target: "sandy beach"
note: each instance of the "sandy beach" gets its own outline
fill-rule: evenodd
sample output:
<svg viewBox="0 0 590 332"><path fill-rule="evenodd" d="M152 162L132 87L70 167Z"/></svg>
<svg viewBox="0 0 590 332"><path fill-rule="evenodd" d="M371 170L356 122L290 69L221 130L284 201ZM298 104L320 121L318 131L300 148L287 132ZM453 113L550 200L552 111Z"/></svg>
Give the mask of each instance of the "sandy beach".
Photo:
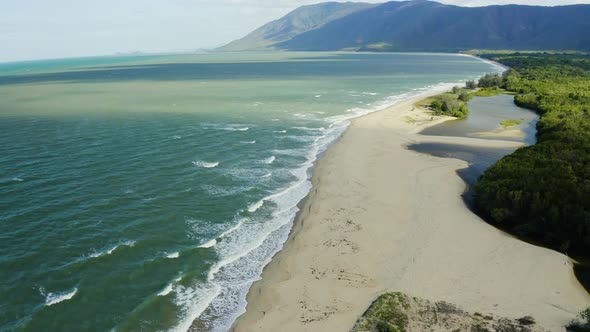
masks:
<svg viewBox="0 0 590 332"><path fill-rule="evenodd" d="M282 251L277 254L265 269L262 276L249 290L247 311L234 324L231 331L348 331L376 297L387 291L398 291L433 301L448 301L473 312L489 313L514 318L530 315L542 326L552 331L565 331L563 327L581 310L590 304L590 297L574 277L570 260L562 254L522 242L488 225L466 207L460 195L466 187L455 171L468 165L463 161L433 157L408 150L405 145L418 142L441 142L493 147L511 147L518 143L470 138L421 136L417 133L424 128L449 119L433 117L425 111L413 106L422 96L409 99L385 110L355 119L337 143L331 146L314 168L313 188Z"/></svg>

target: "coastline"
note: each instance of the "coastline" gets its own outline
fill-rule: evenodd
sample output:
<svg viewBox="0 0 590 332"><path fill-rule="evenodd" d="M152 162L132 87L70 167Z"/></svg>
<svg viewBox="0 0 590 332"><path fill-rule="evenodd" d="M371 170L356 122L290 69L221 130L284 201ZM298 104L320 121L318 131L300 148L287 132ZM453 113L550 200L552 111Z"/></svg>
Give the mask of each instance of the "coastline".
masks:
<svg viewBox="0 0 590 332"><path fill-rule="evenodd" d="M452 118L434 117L422 110L413 108L414 104L424 98L423 94L404 100L389 108L355 119L339 140L329 148L315 166L312 179L313 188L306 199L283 248L264 269L261 279L253 284L248 293L246 312L234 322L231 331L275 330L290 331L349 331L355 322L377 296L387 291L400 291L434 301L444 300L475 311L510 317L534 316L543 327L558 331L590 301L590 297L575 278L569 258L556 252L525 243L505 234L484 222L466 207L461 198L465 185L455 171L466 166L465 162L453 159L442 159L421 154L405 149L407 144L434 140L416 133L427 127ZM436 137L437 141L481 146L512 147L515 142L453 137Z"/></svg>

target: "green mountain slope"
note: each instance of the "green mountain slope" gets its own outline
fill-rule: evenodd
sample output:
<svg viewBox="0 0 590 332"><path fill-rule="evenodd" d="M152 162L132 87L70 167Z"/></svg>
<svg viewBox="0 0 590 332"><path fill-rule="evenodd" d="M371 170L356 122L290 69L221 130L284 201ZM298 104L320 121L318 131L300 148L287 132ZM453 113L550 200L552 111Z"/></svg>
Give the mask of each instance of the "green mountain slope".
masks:
<svg viewBox="0 0 590 332"><path fill-rule="evenodd" d="M302 7L282 18L268 24L242 39L231 43L221 50L276 49L303 51L365 50L380 51L457 51L471 49L562 50L590 50L590 5L576 5L551 7L512 5L468 8L441 4L433 1L417 0L413 1L393 1L378 5L348 3L344 4L330 3Z"/></svg>
<svg viewBox="0 0 590 332"><path fill-rule="evenodd" d="M286 41L300 34L317 28L327 23L346 16L363 9L374 7L374 4L346 2L348 3L327 2L315 5L302 6L283 17L277 20L264 25L241 39L232 42L218 49L221 51L232 51L263 50L272 49L272 45L281 42Z"/></svg>
<svg viewBox="0 0 590 332"><path fill-rule="evenodd" d="M414 1L410 2L391 2L360 12L352 14L340 19L276 45L279 48L293 50L337 50L351 48L370 50L456 51L470 49L513 49L590 50L590 5L581 5L550 7L511 5L468 8L446 5L429 1Z"/></svg>

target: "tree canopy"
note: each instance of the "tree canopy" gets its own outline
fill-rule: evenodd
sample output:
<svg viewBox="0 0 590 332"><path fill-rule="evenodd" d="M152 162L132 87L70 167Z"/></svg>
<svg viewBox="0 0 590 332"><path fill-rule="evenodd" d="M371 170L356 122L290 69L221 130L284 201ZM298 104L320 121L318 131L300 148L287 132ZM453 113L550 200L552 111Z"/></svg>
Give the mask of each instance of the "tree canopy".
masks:
<svg viewBox="0 0 590 332"><path fill-rule="evenodd" d="M537 144L519 149L513 154L502 159L486 171L475 186L475 206L488 220L502 228L555 249L590 256L590 57L582 54L518 54L486 54L485 56L513 68L500 77L491 75L484 79L485 84L496 82L504 89L518 93L515 97L516 104L536 111L542 115L537 125Z"/></svg>

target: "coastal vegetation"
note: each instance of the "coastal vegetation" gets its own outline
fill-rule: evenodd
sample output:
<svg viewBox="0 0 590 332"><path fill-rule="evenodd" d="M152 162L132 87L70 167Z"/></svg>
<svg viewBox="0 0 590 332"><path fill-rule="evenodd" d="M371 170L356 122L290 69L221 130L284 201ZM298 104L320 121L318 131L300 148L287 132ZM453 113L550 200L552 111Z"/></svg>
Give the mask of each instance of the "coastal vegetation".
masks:
<svg viewBox="0 0 590 332"><path fill-rule="evenodd" d="M475 96L485 97L492 96L508 92L502 88L503 78L500 74L486 74L477 81L470 80L466 82L464 89L457 86L453 87L451 91L432 97L428 100L430 109L437 115L443 115L456 117L462 119L468 116L469 112L467 102Z"/></svg>
<svg viewBox="0 0 590 332"><path fill-rule="evenodd" d="M394 332L443 330L448 331L514 331L529 332L546 331L538 325L533 317L527 316L517 319L502 318L476 312L469 313L450 303L440 301L435 303L422 299L409 296L403 293L396 292L381 295L370 307L357 322L352 330L354 332Z"/></svg>
<svg viewBox="0 0 590 332"><path fill-rule="evenodd" d="M431 110L437 115L444 115L451 116L459 118L465 118L469 113L466 102L468 101L470 97L468 93L463 89L456 87L452 89L453 91L435 96L430 104Z"/></svg>
<svg viewBox="0 0 590 332"><path fill-rule="evenodd" d="M515 104L537 111L541 116L537 126L537 145L522 148L502 159L485 172L474 187L476 208L490 222L519 236L558 250L586 257L590 256L590 56L581 54L551 54L547 53L529 54L497 54L489 53L482 56L512 67L500 77L490 76L484 81L490 85L516 93Z"/></svg>

